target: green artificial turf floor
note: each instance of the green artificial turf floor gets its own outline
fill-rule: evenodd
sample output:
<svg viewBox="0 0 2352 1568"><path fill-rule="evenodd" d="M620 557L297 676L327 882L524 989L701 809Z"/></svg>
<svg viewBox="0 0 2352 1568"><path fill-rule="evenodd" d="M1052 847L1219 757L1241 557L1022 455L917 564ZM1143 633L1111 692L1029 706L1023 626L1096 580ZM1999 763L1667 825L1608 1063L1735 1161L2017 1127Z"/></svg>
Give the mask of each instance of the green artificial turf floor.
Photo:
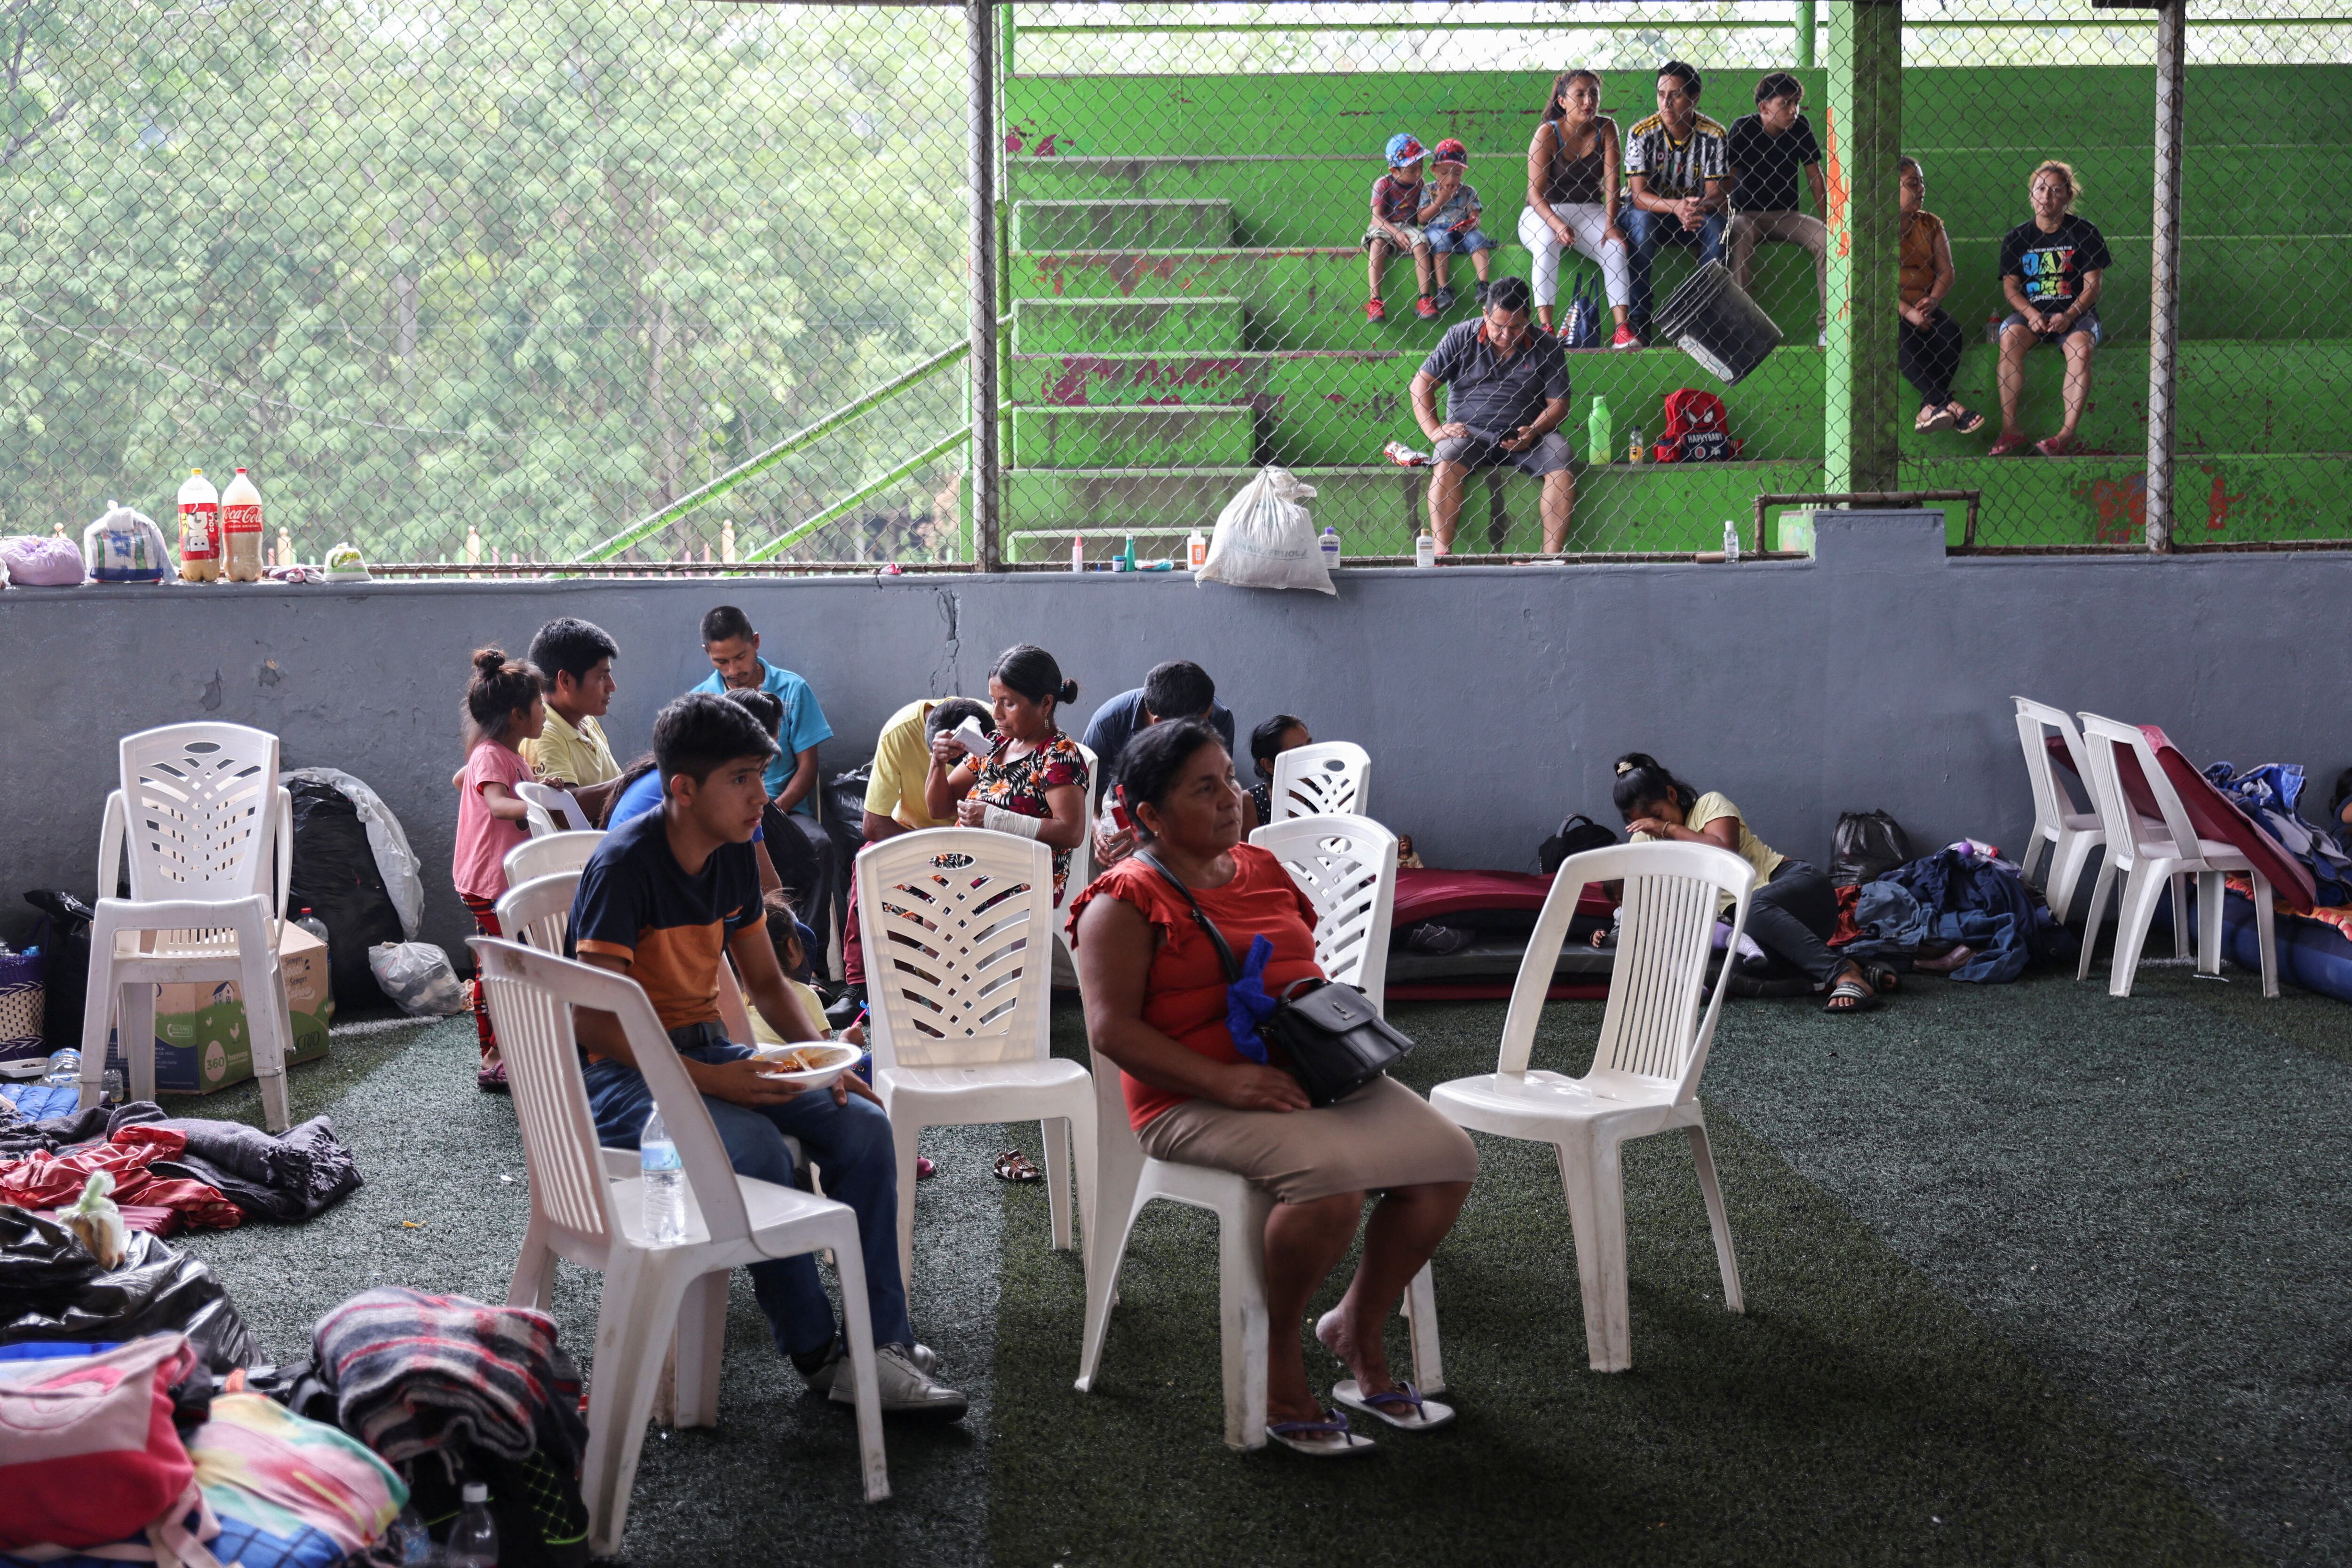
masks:
<svg viewBox="0 0 2352 1568"><path fill-rule="evenodd" d="M892 1501L859 1502L850 1421L775 1357L740 1275L734 1292L719 1427L648 1436L625 1549L631 1563L1209 1564L1307 1562L2326 1563L2352 1557L2344 1453L2352 1418L2351 1032L2341 1003L2152 967L2124 1001L2053 973L1991 988L1923 979L1885 1012L1832 1019L1806 1001L1733 1001L1705 1082L1748 1312L1726 1313L1686 1148L1678 1137L1634 1145L1626 1156L1633 1369L1606 1377L1587 1371L1570 1235L1549 1150L1481 1137L1482 1178L1435 1266L1454 1430L1388 1434L1370 1458L1339 1465L1223 1448L1218 1389L1214 1220L1163 1203L1136 1228L1097 1393L1073 1391L1084 1299L1076 1256L1047 1249L1045 1193L990 1177L992 1154L1036 1130L952 1129L925 1135L943 1174L919 1188L915 1322L974 1407L958 1427L891 1427ZM270 1354L299 1355L320 1311L377 1281L501 1297L528 1206L510 1109L471 1088L471 1022L462 1019L338 1040L330 1061L294 1071L296 1115L331 1113L370 1185L310 1225L196 1235ZM1420 1048L1402 1075L1415 1087L1491 1068L1502 1006L1398 1006ZM1576 1071L1589 1056L1600 1003L1549 1009L1538 1062ZM582 1360L593 1339L595 1279L566 1268L555 1310ZM203 1113L258 1119L250 1086L202 1102ZM1057 1051L1084 1051L1076 1008L1056 1008Z"/></svg>

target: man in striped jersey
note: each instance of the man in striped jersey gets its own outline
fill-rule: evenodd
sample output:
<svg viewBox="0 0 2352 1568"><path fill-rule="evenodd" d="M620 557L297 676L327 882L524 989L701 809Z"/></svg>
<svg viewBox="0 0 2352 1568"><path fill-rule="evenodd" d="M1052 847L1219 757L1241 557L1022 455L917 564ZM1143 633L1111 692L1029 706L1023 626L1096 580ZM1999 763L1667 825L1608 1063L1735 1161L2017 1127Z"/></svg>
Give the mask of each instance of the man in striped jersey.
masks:
<svg viewBox="0 0 2352 1568"><path fill-rule="evenodd" d="M1646 341L1652 308L1651 263L1660 246L1671 244L1696 249L1701 263L1724 258L1728 156L1727 132L1722 125L1697 112L1703 80L1694 67L1675 59L1661 67L1655 81L1658 112L1636 123L1624 137L1623 168L1630 186L1625 225L1632 243L1629 326Z"/></svg>

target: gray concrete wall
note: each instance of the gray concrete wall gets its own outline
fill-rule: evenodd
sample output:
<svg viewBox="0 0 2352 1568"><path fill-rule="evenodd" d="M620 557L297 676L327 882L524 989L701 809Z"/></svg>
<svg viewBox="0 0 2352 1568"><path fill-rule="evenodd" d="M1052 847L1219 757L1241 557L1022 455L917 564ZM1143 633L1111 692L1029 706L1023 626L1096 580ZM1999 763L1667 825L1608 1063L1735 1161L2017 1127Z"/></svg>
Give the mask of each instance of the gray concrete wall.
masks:
<svg viewBox="0 0 2352 1568"><path fill-rule="evenodd" d="M1354 738L1372 753L1375 816L1414 838L1430 864L1533 870L1537 843L1570 810L1608 822L1611 761L1629 748L1653 752L1700 788L1727 790L1768 842L1822 862L1840 810L1888 808L1924 846L1968 834L2019 848L2032 812L2013 731L2010 694L2164 726L2193 758L2302 761L2323 789L2352 751L2345 720L2352 648L2332 632L2352 591L2352 553L2196 558L1947 559L1939 515L1824 514L1811 561L1347 571L1337 598L1197 586L1184 575L376 584L354 589L122 587L7 591L0 602L0 896L47 884L90 892L103 797L115 781L115 737L142 727L194 718L235 720L278 733L288 766L337 765L369 781L401 816L427 870L427 936L455 950L472 928L448 883L459 705L472 648L492 642L520 654L540 623L562 612L596 621L623 646L610 732L624 756L642 748L658 706L707 672L696 636L701 612L727 601L750 612L771 657L811 680L838 735L823 758L827 772L864 760L887 714L914 695L983 691L992 654L1021 640L1043 643L1083 686L1069 728L1167 656L1206 665L1244 729L1281 709L1304 715L1318 738Z"/></svg>

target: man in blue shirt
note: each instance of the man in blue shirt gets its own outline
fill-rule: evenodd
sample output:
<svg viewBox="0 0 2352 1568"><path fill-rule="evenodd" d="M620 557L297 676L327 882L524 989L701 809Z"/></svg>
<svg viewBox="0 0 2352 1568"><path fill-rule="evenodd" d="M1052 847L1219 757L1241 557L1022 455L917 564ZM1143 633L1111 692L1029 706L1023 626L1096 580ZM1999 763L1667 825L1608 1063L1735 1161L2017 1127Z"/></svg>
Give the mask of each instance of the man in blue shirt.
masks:
<svg viewBox="0 0 2352 1568"><path fill-rule="evenodd" d="M771 804L801 830L807 841L807 863L799 862L799 848L786 832L769 834L768 849L779 875L801 906L795 911L818 938L810 957L821 971L824 967L835 897L846 880L844 851L849 840L816 820L812 800L819 779L819 746L834 734L810 685L800 675L769 663L760 653L761 639L742 610L730 604L711 609L700 622L701 643L714 672L692 691L719 695L730 689L761 689L776 696L784 709L777 733L779 750L767 765L762 782Z"/></svg>

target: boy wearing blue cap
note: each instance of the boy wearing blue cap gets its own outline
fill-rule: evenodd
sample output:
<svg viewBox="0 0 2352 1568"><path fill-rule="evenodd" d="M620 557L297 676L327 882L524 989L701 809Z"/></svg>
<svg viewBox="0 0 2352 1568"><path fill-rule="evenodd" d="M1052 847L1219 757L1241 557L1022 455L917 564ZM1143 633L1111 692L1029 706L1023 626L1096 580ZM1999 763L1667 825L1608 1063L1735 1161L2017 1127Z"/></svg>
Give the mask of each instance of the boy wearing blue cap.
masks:
<svg viewBox="0 0 2352 1568"><path fill-rule="evenodd" d="M1377 323L1386 319L1381 282L1385 265L1393 252L1410 253L1414 259L1419 295L1415 308L1421 319L1433 319L1440 312L1432 298L1433 264L1431 246L1419 219L1424 192L1422 168L1426 153L1412 134L1401 132L1391 138L1386 146L1387 172L1372 186L1370 224L1363 241L1367 250L1370 296L1364 308L1367 319Z"/></svg>

